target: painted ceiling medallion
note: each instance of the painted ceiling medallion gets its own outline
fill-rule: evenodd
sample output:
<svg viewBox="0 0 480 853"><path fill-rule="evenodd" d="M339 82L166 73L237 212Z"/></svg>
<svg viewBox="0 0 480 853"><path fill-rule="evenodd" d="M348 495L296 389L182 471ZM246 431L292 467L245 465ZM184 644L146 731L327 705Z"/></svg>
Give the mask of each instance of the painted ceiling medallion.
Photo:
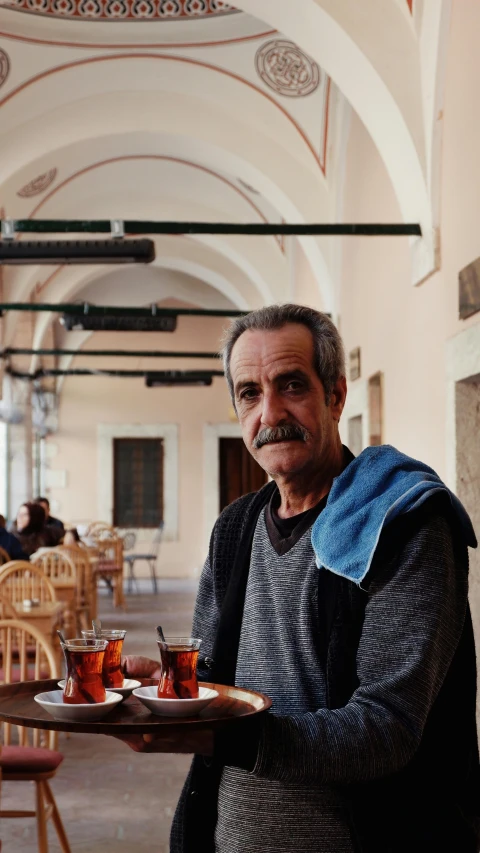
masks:
<svg viewBox="0 0 480 853"><path fill-rule="evenodd" d="M188 19L232 13L238 11L232 6L220 0L5 0L4 5L20 10L37 14L64 18L98 20L129 20L154 19L161 20Z"/></svg>
<svg viewBox="0 0 480 853"><path fill-rule="evenodd" d="M28 183L21 189L17 193L18 196L22 198L30 198L43 192L53 183L57 175L57 168L53 168L48 171L40 175Z"/></svg>
<svg viewBox="0 0 480 853"><path fill-rule="evenodd" d="M257 72L265 84L279 94L291 97L304 97L315 91L319 85L320 79L320 70L318 65L298 48L293 42L281 39L274 39L263 44L256 53L255 61Z"/></svg>
<svg viewBox="0 0 480 853"><path fill-rule="evenodd" d="M3 49L0 49L0 87L5 82L8 76L10 68L10 64L9 57Z"/></svg>

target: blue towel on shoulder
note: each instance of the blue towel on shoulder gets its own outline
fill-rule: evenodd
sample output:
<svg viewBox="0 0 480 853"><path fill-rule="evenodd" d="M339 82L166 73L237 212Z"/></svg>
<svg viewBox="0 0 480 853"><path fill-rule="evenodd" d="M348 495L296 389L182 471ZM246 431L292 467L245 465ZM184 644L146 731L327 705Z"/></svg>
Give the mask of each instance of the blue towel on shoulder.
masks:
<svg viewBox="0 0 480 853"><path fill-rule="evenodd" d="M349 464L339 477L335 478L325 508L313 524L311 537L318 568L323 567L360 585L369 570L383 527L399 515L416 509L432 494L441 491L448 494L455 514L464 533L466 544L476 548L477 542L471 521L462 504L430 467L419 461L409 457L388 445L367 448Z"/></svg>

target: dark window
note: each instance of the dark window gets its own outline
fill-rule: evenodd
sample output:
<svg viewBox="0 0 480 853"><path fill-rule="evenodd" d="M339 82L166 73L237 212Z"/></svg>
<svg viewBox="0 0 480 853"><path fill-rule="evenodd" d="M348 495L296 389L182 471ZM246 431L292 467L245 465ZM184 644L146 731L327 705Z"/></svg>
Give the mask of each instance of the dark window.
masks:
<svg viewBox="0 0 480 853"><path fill-rule="evenodd" d="M163 441L159 439L122 439L114 439L114 525L120 527L157 527L163 519Z"/></svg>

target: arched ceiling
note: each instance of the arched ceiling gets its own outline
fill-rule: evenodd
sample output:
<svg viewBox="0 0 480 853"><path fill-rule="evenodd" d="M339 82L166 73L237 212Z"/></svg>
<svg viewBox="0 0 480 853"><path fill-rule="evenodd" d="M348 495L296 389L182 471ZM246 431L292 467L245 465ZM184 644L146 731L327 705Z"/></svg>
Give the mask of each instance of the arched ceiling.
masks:
<svg viewBox="0 0 480 853"><path fill-rule="evenodd" d="M425 0L302 0L242 0L235 8L217 0L2 0L0 4L0 205L13 218L94 218L187 219L242 222L291 222L336 221L343 181L347 110L354 109L367 127L389 173L404 221L421 222L424 237L412 242L412 281L418 281L435 267L435 162L438 128L431 107L438 75L439 52L441 4ZM177 238L165 236L156 240L157 260L151 274L161 290L162 275L179 273L216 290L222 300L246 308L289 298L292 289L290 243L277 238L203 237ZM4 296L18 300L67 301L87 292L104 305L110 280L101 267L71 268L24 267L4 272ZM318 305L336 314L336 288L333 243L305 237L301 242L318 286ZM34 340L41 344L53 317L40 314L34 324ZM11 314L4 327L6 345L18 334L18 318ZM126 289L124 299L135 305L141 291Z"/></svg>

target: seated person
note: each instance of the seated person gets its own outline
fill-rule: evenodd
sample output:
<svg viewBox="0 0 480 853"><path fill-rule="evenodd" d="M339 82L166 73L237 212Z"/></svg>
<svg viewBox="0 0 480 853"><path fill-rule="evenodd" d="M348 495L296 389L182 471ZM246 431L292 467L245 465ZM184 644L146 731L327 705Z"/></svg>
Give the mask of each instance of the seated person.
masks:
<svg viewBox="0 0 480 853"><path fill-rule="evenodd" d="M0 546L6 551L10 558L10 560L27 560L28 558L24 551L23 551L19 541L14 535L6 530L6 521L3 515L0 515Z"/></svg>
<svg viewBox="0 0 480 853"><path fill-rule="evenodd" d="M46 526L45 512L43 508L40 504L32 502L27 502L21 505L17 513L16 521L12 527L12 532L19 542L24 553L28 558L41 547L55 547L58 543L58 539L52 531L51 527Z"/></svg>
<svg viewBox="0 0 480 853"><path fill-rule="evenodd" d="M65 531L64 525L62 521L50 515L50 506L48 498L40 496L35 499L35 503L40 505L43 509L45 513L46 520L45 525L52 530L51 531L56 538L56 545L63 538Z"/></svg>
<svg viewBox="0 0 480 853"><path fill-rule="evenodd" d="M80 537L78 533L77 528L68 528L65 532L63 540L63 545L68 546L78 546L82 544Z"/></svg>

